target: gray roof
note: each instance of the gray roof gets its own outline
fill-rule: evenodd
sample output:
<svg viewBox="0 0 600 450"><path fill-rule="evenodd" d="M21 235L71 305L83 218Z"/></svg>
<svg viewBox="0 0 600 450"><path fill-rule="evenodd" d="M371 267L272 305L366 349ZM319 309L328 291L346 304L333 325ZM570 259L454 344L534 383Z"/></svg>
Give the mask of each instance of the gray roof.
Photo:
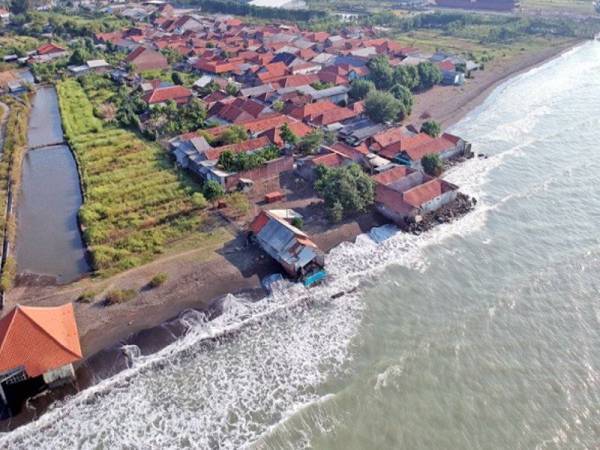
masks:
<svg viewBox="0 0 600 450"><path fill-rule="evenodd" d="M304 267L317 257L316 249L302 244L298 241L298 237L308 238L305 234L283 220L279 220L271 216L269 220L258 233L257 238L263 249L272 257L279 262L290 266L297 270Z"/></svg>

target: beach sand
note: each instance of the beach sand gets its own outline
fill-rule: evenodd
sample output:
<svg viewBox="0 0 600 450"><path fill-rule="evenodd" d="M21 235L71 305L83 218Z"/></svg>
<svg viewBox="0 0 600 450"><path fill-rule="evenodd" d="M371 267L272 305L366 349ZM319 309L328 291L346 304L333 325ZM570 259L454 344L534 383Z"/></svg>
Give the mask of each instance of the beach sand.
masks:
<svg viewBox="0 0 600 450"><path fill-rule="evenodd" d="M178 254L164 257L144 266L127 271L101 282L84 279L66 286L18 287L12 290L7 298L6 312L17 304L44 306L56 305L75 301L82 292L92 287L97 289L99 282L104 293L112 289L136 289L140 293L136 299L127 303L106 307L98 300L91 304L76 303L76 315L85 357L90 357L103 349L114 346L136 333L156 326L177 316L181 311L191 308L206 310L217 299L230 293L255 292L263 276L280 271L276 264L253 246L248 246L243 236L238 236L215 251L193 248ZM481 103L494 88L511 77L555 57L577 43L573 42L561 46L549 48L535 54L523 54L510 61L501 61L495 65L491 63L486 70L475 73L475 77L460 87L437 87L427 92L416 96L411 122L419 124L426 115L438 121L446 128L457 122ZM361 220L352 221L324 231L310 234L314 240L325 252L345 241L352 241L370 227L379 224L376 218L362 216ZM158 288L150 289L145 287L151 278L159 272L168 273L168 281Z"/></svg>

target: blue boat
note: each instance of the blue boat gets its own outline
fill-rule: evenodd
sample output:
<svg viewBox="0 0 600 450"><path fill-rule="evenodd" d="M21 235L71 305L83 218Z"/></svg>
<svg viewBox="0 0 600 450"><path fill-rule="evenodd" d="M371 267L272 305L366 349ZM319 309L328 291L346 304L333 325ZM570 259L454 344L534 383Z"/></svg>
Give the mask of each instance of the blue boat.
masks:
<svg viewBox="0 0 600 450"><path fill-rule="evenodd" d="M308 276L304 279L303 283L305 287L310 287L319 282L323 280L327 277L327 272L326 274L325 270L321 270Z"/></svg>

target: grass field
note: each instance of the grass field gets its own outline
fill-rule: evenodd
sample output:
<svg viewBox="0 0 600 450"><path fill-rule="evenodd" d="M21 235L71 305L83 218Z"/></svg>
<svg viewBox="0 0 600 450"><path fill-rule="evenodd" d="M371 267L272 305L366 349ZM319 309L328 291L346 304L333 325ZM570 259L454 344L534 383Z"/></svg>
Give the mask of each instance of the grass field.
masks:
<svg viewBox="0 0 600 450"><path fill-rule="evenodd" d="M149 261L156 255L162 253L180 239L189 237L195 233L205 234L213 231L207 218L206 203L198 191L199 187L182 173L175 170L163 150L156 146L140 139L134 133L117 128L107 127L93 114L93 107L79 83L73 79L58 83L58 90L61 112L65 134L77 158L81 173L85 200L80 213L81 222L85 228L84 237L92 253L94 266L99 274L108 275Z"/></svg>

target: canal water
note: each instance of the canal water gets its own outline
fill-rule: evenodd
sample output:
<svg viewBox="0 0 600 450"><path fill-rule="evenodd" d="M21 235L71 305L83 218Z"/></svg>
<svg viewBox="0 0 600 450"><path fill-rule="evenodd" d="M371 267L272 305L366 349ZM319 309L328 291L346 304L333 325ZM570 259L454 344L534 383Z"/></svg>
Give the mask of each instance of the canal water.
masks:
<svg viewBox="0 0 600 450"><path fill-rule="evenodd" d="M189 311L178 322L189 332L159 352L146 354L142 346L124 346L131 367L54 406L36 421L0 437L0 448L161 449L321 449L325 450L404 449L514 450L519 449L598 449L600 441L600 153L600 42L590 42L499 87L481 106L458 124L454 130L472 142L475 150L490 157L468 161L446 174L449 180L480 200L474 212L417 237L380 228L377 241L367 234L334 249L328 258L329 283L311 291L299 286L275 291L273 296L257 303L234 295L225 299L223 315L208 323L199 312Z"/></svg>
<svg viewBox="0 0 600 450"><path fill-rule="evenodd" d="M40 87L35 96L29 126L28 140L30 149L25 156L22 169L22 186L17 207L17 231L16 254L18 272L52 276L60 283L71 282L90 270L85 257L84 246L77 222L77 215L82 199L76 163L69 149L63 142L64 141L56 92L53 87Z"/></svg>

